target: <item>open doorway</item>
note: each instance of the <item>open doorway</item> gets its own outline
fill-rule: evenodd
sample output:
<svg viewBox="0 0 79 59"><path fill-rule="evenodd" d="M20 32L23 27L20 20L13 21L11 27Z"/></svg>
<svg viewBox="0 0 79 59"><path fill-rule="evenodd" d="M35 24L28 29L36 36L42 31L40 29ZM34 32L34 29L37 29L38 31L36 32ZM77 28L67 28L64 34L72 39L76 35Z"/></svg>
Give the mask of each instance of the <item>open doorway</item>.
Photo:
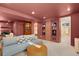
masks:
<svg viewBox="0 0 79 59"><path fill-rule="evenodd" d="M61 37L61 43L63 44L70 45L71 43L71 16L67 16L69 17L64 17L60 18L60 25Z"/></svg>

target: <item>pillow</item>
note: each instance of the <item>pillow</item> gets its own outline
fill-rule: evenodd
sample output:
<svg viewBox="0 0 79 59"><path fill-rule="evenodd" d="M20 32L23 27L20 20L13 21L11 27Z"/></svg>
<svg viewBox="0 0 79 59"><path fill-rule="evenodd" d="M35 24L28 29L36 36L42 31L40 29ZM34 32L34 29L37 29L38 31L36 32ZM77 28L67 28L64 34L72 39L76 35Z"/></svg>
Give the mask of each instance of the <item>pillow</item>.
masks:
<svg viewBox="0 0 79 59"><path fill-rule="evenodd" d="M24 35L24 37L26 40L30 40L31 41L36 39L38 38L34 35Z"/></svg>
<svg viewBox="0 0 79 59"><path fill-rule="evenodd" d="M42 44L44 43L40 40L38 39L36 40L32 40L33 43L38 44Z"/></svg>
<svg viewBox="0 0 79 59"><path fill-rule="evenodd" d="M24 40L20 39L18 41L19 43L23 43L21 42Z"/></svg>
<svg viewBox="0 0 79 59"><path fill-rule="evenodd" d="M19 38L24 38L24 35L18 35L20 36L16 36Z"/></svg>
<svg viewBox="0 0 79 59"><path fill-rule="evenodd" d="M36 36L32 34L33 35L24 35L25 40L28 41L38 44L44 43L40 40L38 39L37 38Z"/></svg>
<svg viewBox="0 0 79 59"><path fill-rule="evenodd" d="M26 40L21 38L20 40L19 38L18 42L17 40L18 44L26 42Z"/></svg>

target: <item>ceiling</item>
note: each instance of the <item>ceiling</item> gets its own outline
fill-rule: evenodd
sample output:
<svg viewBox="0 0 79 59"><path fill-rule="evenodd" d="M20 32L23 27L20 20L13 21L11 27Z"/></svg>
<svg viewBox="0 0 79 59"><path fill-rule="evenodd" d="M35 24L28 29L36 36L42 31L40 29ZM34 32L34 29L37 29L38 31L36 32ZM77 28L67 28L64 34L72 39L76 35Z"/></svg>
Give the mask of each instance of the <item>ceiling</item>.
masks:
<svg viewBox="0 0 79 59"><path fill-rule="evenodd" d="M63 16L68 15L74 13L78 13L79 11L79 4L77 3L73 4L75 3L7 3L5 4L0 4L0 6L6 7L13 10L26 14L33 16L39 19L43 19L44 15L46 18L50 18ZM31 14L33 10L34 12L35 10L35 14ZM67 11L67 8L70 8L70 11Z"/></svg>

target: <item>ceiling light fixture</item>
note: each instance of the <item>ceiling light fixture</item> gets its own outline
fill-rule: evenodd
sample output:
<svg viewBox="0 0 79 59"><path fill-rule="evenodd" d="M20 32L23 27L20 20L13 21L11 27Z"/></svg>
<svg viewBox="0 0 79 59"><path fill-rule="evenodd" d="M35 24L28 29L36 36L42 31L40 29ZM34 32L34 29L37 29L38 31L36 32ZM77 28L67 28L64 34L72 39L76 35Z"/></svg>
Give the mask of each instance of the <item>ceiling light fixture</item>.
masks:
<svg viewBox="0 0 79 59"><path fill-rule="evenodd" d="M6 24L8 24L7 22Z"/></svg>
<svg viewBox="0 0 79 59"><path fill-rule="evenodd" d="M45 17L44 15L43 19L47 18Z"/></svg>
<svg viewBox="0 0 79 59"><path fill-rule="evenodd" d="M35 14L34 10L33 12L32 10L32 14Z"/></svg>
<svg viewBox="0 0 79 59"><path fill-rule="evenodd" d="M11 22L9 19L8 22Z"/></svg>
<svg viewBox="0 0 79 59"><path fill-rule="evenodd" d="M70 11L70 8L67 8L67 11Z"/></svg>

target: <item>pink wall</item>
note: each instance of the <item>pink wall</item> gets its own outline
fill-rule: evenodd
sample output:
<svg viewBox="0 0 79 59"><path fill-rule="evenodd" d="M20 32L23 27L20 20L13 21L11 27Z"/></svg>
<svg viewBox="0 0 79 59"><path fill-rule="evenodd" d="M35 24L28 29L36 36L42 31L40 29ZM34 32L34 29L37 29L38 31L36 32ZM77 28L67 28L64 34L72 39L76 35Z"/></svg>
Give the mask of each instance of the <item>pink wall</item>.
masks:
<svg viewBox="0 0 79 59"><path fill-rule="evenodd" d="M27 20L30 20L30 21L38 21L38 19L32 16L25 14L4 7L0 7L0 11L2 14L0 14L0 21L7 21L8 20L8 18L6 18L7 16L11 16L12 17L10 20L12 20L12 18L18 18L18 20L23 20L21 17L25 18L24 20L28 19ZM13 23L13 32L15 35L21 35L21 34L24 34L24 25L23 25L24 23L23 22L17 22L15 19L16 22ZM2 16L3 13L6 17ZM33 32L33 27L32 27L32 32ZM14 17L13 15L15 15ZM17 16L19 16L17 17ZM14 20L14 19L13 20ZM5 26L5 25L4 26Z"/></svg>
<svg viewBox="0 0 79 59"><path fill-rule="evenodd" d="M71 17L71 45L73 46L75 42L74 43L74 38L78 37L79 39L79 13L75 14L74 13Z"/></svg>
<svg viewBox="0 0 79 59"><path fill-rule="evenodd" d="M56 32L57 30L56 41L54 42L59 42L57 43L61 42L61 38L60 27L59 18L56 18L55 23L56 21L57 25L56 29L57 27Z"/></svg>
<svg viewBox="0 0 79 59"><path fill-rule="evenodd" d="M38 38L41 38L42 36L42 23L41 22L33 21L32 22L32 34L34 34L34 23L37 23L37 34Z"/></svg>
<svg viewBox="0 0 79 59"><path fill-rule="evenodd" d="M3 16L0 16L0 25L1 27L6 27L6 28L1 28L0 32L8 31L11 32L12 30L15 35L21 35L24 34L24 22L18 21L16 20L16 21L14 21L13 23L8 23L8 21L9 19ZM8 23L8 24L7 23Z"/></svg>
<svg viewBox="0 0 79 59"><path fill-rule="evenodd" d="M52 38L52 34L51 36L52 32L52 26L51 28L52 24L51 19L47 19L46 24L46 32L45 37L46 35L46 40L51 40Z"/></svg>
<svg viewBox="0 0 79 59"><path fill-rule="evenodd" d="M13 31L15 35L23 35L24 33L24 22L20 22L16 21L15 23L14 21L13 27Z"/></svg>
<svg viewBox="0 0 79 59"><path fill-rule="evenodd" d="M40 22L38 22L38 38L41 38L42 36L42 23Z"/></svg>
<svg viewBox="0 0 79 59"><path fill-rule="evenodd" d="M0 23L0 34L3 32L11 32L12 30L13 23L1 22Z"/></svg>

